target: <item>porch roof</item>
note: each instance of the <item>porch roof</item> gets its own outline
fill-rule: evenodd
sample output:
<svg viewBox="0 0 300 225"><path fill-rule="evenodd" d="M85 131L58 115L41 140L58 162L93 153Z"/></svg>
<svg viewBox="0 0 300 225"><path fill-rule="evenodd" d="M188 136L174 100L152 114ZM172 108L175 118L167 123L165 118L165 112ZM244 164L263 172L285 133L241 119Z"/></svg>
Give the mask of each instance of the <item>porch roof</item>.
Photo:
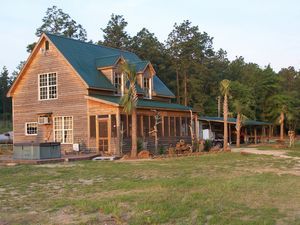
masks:
<svg viewBox="0 0 300 225"><path fill-rule="evenodd" d="M246 120L244 123L245 126L257 126L272 125L272 123L268 122L259 121L253 120ZM213 117L203 116L205 117L200 117L199 120L201 121L218 122L222 123L224 122L224 118L222 117ZM228 118L227 121L232 124L236 124L236 118Z"/></svg>
<svg viewBox="0 0 300 225"><path fill-rule="evenodd" d="M158 109L156 108L162 109L173 110L188 111L192 109L192 108L183 105L172 103L164 102L152 100L142 99L138 99L137 106L139 108L143 108ZM113 96L99 95L94 94L88 96L94 98L108 102L121 106L120 100L121 102L121 97L119 96Z"/></svg>

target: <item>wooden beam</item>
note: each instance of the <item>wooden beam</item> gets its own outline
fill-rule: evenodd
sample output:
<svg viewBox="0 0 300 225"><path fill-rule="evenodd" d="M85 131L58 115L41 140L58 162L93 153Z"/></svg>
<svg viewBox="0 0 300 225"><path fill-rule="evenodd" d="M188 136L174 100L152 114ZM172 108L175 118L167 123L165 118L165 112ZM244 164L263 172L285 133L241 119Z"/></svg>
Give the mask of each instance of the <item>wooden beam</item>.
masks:
<svg viewBox="0 0 300 225"><path fill-rule="evenodd" d="M117 136L117 141L118 145L116 147L116 155L120 156L121 155L120 148L121 143L122 145L121 140L121 121L120 114L120 110L118 107L116 115L116 120Z"/></svg>
<svg viewBox="0 0 300 225"><path fill-rule="evenodd" d="M258 128L254 127L254 141L256 145L257 143L257 129Z"/></svg>

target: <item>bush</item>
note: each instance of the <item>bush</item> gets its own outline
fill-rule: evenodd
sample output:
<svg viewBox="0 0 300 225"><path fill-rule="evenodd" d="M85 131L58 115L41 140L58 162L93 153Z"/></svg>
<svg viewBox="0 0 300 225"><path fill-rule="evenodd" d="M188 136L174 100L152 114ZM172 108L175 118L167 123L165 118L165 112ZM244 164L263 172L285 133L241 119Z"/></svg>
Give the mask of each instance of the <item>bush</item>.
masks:
<svg viewBox="0 0 300 225"><path fill-rule="evenodd" d="M144 144L143 139L139 138L138 138L137 141L137 151L139 151L143 150L143 142Z"/></svg>
<svg viewBox="0 0 300 225"><path fill-rule="evenodd" d="M208 151L213 147L213 143L212 140L205 140L204 145L204 151Z"/></svg>
<svg viewBox="0 0 300 225"><path fill-rule="evenodd" d="M159 150L159 154L162 155L165 153L165 149L163 145L161 145Z"/></svg>

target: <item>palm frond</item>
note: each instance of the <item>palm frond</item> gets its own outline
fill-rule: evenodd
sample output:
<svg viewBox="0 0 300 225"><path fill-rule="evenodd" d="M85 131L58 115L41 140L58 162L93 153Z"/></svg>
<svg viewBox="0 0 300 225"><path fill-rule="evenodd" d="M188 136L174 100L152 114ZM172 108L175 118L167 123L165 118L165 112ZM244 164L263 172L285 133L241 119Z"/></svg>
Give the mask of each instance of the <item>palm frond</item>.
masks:
<svg viewBox="0 0 300 225"><path fill-rule="evenodd" d="M225 79L221 81L220 84L220 91L222 95L229 95L230 89L230 81L226 79Z"/></svg>
<svg viewBox="0 0 300 225"><path fill-rule="evenodd" d="M121 70L125 77L125 83L129 82L129 85L128 90L121 99L121 102L120 102L123 107L123 111L127 114L131 114L134 108L135 109L136 108L138 100L137 92L136 87L136 70L134 65L129 63L125 61L125 63L121 66Z"/></svg>

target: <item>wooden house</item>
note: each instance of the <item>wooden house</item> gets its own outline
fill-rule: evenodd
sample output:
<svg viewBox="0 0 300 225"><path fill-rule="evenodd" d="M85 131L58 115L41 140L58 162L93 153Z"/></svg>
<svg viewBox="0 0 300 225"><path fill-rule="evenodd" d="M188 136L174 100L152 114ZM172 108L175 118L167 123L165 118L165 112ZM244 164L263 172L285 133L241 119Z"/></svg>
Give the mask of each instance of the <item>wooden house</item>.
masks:
<svg viewBox="0 0 300 225"><path fill-rule="evenodd" d="M8 92L7 96L12 97L13 107L13 118L14 144L25 143L60 142L63 152L73 151L73 144L79 143L81 148L97 151L101 151L111 154L119 154L121 148L125 151L130 150L131 122L131 116L124 114L120 100L126 91L126 80L120 69L120 65L126 61L135 65L137 73L137 89L139 97L137 108L137 133L147 149L153 149L154 139L151 134L155 121L154 117L157 112L161 115L161 121L158 126L159 146L167 146L183 139L190 142L192 135L197 136L197 120L197 116L194 112L191 118L190 108L182 105L170 103L174 95L159 78L150 62L141 60L136 54L130 52L99 45L91 44L52 34L43 34L40 38L24 67ZM193 127L191 135L190 123Z"/></svg>

